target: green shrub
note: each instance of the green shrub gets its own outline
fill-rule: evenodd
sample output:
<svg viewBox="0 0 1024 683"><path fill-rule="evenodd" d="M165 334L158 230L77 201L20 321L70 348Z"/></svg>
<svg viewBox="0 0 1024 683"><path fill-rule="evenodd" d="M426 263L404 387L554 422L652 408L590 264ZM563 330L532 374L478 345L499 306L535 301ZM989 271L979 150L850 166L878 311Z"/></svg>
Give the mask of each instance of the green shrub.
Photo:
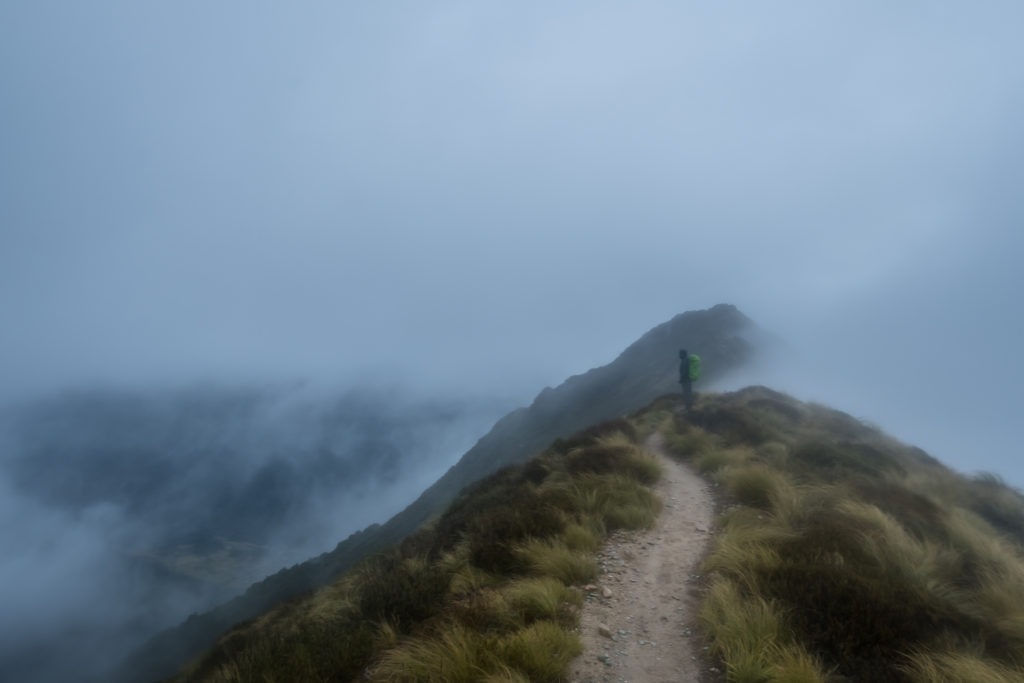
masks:
<svg viewBox="0 0 1024 683"><path fill-rule="evenodd" d="M518 561L515 548L522 540L528 538L548 538L561 532L565 526L565 518L555 507L546 504L534 493L510 501L505 505L486 510L469 523L469 544L471 561L480 568L497 573L514 573L524 570Z"/></svg>
<svg viewBox="0 0 1024 683"><path fill-rule="evenodd" d="M473 485L466 487L440 516L434 524L435 542L432 553L436 556L446 552L462 541L469 523L480 511L503 504L508 497L516 495L515 490L519 486L521 470L516 467L506 467L492 474Z"/></svg>
<svg viewBox="0 0 1024 683"><path fill-rule="evenodd" d="M404 632L417 623L436 614L443 604L451 577L434 564L421 560L403 560L393 552L370 559L359 569L360 585L358 603L359 611L365 619L376 621L388 621Z"/></svg>

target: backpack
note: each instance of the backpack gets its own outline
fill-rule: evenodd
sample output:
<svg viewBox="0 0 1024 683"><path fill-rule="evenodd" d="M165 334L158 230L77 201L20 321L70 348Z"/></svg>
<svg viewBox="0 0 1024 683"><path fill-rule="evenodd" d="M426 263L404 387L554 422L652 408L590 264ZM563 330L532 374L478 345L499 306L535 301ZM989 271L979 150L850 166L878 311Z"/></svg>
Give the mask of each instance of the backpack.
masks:
<svg viewBox="0 0 1024 683"><path fill-rule="evenodd" d="M701 358L695 354L691 353L687 355L689 359L688 377L691 382L699 380L701 371Z"/></svg>

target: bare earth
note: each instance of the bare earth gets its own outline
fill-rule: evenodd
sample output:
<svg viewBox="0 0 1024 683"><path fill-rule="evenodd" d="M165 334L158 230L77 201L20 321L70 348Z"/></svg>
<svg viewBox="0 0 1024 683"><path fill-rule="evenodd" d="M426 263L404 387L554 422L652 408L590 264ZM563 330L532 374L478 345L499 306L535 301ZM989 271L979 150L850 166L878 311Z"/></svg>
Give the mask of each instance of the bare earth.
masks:
<svg viewBox="0 0 1024 683"><path fill-rule="evenodd" d="M718 679L720 675L703 655L696 622L698 564L709 542L714 511L712 499L706 483L684 465L664 454L659 434L654 434L645 446L663 462L665 472L656 489L665 506L653 529L640 532L615 532L599 554L601 573L596 585L587 587L587 595L581 618L581 636L585 652L575 660L569 678L570 683L676 683Z"/></svg>

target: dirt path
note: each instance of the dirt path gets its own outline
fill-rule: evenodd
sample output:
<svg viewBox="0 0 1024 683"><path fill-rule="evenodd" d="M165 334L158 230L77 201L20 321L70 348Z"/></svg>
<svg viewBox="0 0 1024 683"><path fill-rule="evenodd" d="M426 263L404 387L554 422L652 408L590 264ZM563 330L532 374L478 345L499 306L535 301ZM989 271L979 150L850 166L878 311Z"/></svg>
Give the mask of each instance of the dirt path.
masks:
<svg viewBox="0 0 1024 683"><path fill-rule="evenodd" d="M581 619L581 635L585 652L574 662L569 679L570 683L676 683L701 681L701 666L707 667L697 638L695 581L698 563L709 541L713 516L713 503L705 482L683 465L664 453L660 433L647 440L646 448L658 456L666 470L656 489L665 506L653 529L641 532L617 532L612 536L599 555L601 571L597 584L587 588L587 596ZM708 680L719 678L714 669L706 672Z"/></svg>

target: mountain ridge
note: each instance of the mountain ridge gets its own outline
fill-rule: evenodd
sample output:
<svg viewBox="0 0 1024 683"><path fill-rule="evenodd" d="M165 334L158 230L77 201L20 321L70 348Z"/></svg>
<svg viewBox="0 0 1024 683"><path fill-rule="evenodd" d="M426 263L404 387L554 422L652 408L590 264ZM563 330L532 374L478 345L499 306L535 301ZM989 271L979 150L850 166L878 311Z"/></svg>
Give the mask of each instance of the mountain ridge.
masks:
<svg viewBox="0 0 1024 683"><path fill-rule="evenodd" d="M123 663L114 676L119 682L166 677L209 644L215 636L235 624L255 617L278 603L312 591L348 570L364 557L399 542L455 497L464 487L506 465L521 463L553 441L607 418L617 417L639 409L657 396L677 389L677 351L684 346L700 353L706 366L702 385L712 384L753 359L757 349L746 337L758 334L755 324L731 304L719 304L709 309L681 313L649 330L607 364L569 378L557 387L543 389L529 406L509 412L448 471L401 512L382 524L372 525L349 536L332 551L280 571L249 587L244 594L203 614L193 615L181 625L157 635Z"/></svg>
<svg viewBox="0 0 1024 683"><path fill-rule="evenodd" d="M686 626L637 644L628 678L642 682L658 662L673 661L697 636L706 647L687 658L697 663L700 683L743 680L770 683L962 683L1016 683L1024 674L1024 496L992 476L964 477L922 451L836 409L800 401L761 385L730 392L702 394L689 411L678 392L661 396L639 410L554 441L525 463L507 466L464 489L441 515L401 542L369 558L321 590L276 607L257 619L237 626L171 680L175 683L224 683L243 680L355 680L379 683L509 683L577 681L567 675L576 656L599 660L598 672L607 676L634 639L649 638L642 623L662 601L668 603L670 623L680 617L679 590L690 596ZM613 581L622 540L669 517L679 501L654 492L677 465L699 474L715 500L709 551L682 588L661 597L631 592ZM689 546L650 566L638 560L625 580L664 587L664 573L693 572L682 559L695 549ZM601 637L582 638L580 611L597 600L609 605Z"/></svg>

